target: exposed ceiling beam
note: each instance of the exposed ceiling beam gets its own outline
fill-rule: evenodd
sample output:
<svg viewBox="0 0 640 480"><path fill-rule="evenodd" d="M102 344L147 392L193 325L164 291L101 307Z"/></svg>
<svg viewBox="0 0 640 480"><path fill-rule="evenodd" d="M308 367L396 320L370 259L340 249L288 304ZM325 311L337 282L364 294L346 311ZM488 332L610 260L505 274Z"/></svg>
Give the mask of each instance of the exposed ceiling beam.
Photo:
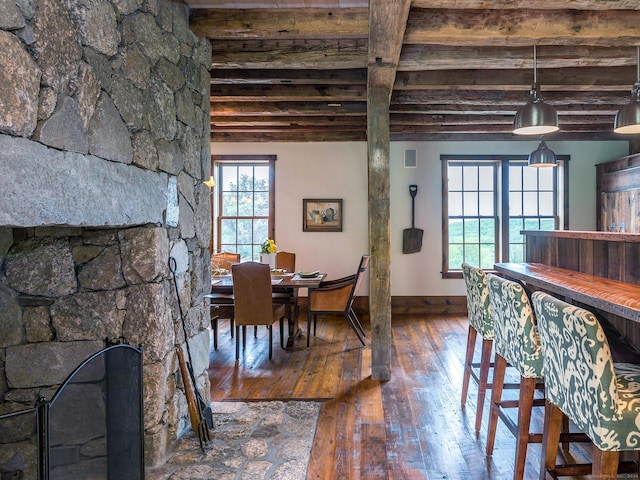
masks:
<svg viewBox="0 0 640 480"><path fill-rule="evenodd" d="M212 139L266 141L274 139L304 141L366 139L367 102L372 88L388 89L391 139L507 138L513 115L527 100L533 77L533 44L537 45L537 75L543 98L559 111L561 135L596 139L608 135L616 110L629 102L631 87L636 79L637 47L640 43L640 3L636 0L578 0L566 3L555 0L368 0L272 0L262 3L258 0L184 0L202 7L191 11L190 28L200 36L209 37L212 46L211 99ZM245 135L252 127L256 136Z"/></svg>
<svg viewBox="0 0 640 480"><path fill-rule="evenodd" d="M338 38L334 39L276 40L267 40L217 41L212 43L212 68L216 69L227 68L243 68L252 69L256 68L293 69L357 69L366 67L368 44L367 39Z"/></svg>
<svg viewBox="0 0 640 480"><path fill-rule="evenodd" d="M569 3L572 9L579 10L640 10L640 4L635 0L571 0L570 2L553 0L456 0L412 0L412 7L425 8L474 9L513 9L517 10L526 9L537 9L548 10L566 9Z"/></svg>
<svg viewBox="0 0 640 480"><path fill-rule="evenodd" d="M191 29L196 35L214 40L247 39L303 39L309 37L319 39L358 38L367 39L369 11L363 8L345 9L255 9L245 10L233 9L193 10L190 17Z"/></svg>
<svg viewBox="0 0 640 480"><path fill-rule="evenodd" d="M611 10L597 11L565 10L555 10L551 12L530 9L514 10L463 10L441 9L412 9L408 22L404 39L405 44L435 44L465 46L521 46L546 45L582 46L587 45L617 48L621 46L639 44L637 18L626 11Z"/></svg>

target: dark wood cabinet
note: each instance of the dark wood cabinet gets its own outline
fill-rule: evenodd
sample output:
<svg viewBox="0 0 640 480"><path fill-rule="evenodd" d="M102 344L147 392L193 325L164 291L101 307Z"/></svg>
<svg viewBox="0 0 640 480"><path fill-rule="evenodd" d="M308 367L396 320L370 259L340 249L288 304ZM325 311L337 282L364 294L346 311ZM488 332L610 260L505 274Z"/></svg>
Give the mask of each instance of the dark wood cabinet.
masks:
<svg viewBox="0 0 640 480"><path fill-rule="evenodd" d="M597 200L596 213L596 228L600 231L621 231L635 233L640 233L640 154L635 154L612 161L596 165Z"/></svg>

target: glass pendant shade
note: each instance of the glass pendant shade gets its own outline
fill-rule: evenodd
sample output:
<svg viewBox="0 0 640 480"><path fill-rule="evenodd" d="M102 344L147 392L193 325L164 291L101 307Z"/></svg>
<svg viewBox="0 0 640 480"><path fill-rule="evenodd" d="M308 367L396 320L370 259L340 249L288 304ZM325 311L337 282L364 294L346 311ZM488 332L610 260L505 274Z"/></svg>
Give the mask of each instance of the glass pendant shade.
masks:
<svg viewBox="0 0 640 480"><path fill-rule="evenodd" d="M530 97L527 103L517 111L514 120L514 126L513 133L527 135L539 135L551 133L559 130L558 114L554 107L545 103L539 93L539 87L537 81L537 66L536 47L534 44L534 80L530 92Z"/></svg>
<svg viewBox="0 0 640 480"><path fill-rule="evenodd" d="M545 140L541 138L540 144L529 156L528 161L528 165L534 167L543 167L548 166L553 167L557 165L557 161L555 153L547 147Z"/></svg>

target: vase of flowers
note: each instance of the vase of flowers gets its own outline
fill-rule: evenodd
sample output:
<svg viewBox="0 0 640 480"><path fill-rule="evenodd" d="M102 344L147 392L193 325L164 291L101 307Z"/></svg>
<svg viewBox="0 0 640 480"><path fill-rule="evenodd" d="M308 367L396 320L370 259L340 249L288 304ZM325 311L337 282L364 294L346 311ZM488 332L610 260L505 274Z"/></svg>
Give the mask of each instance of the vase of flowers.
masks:
<svg viewBox="0 0 640 480"><path fill-rule="evenodd" d="M275 269L275 260L277 247L273 239L266 239L261 245L260 262L264 263L269 265L271 269Z"/></svg>

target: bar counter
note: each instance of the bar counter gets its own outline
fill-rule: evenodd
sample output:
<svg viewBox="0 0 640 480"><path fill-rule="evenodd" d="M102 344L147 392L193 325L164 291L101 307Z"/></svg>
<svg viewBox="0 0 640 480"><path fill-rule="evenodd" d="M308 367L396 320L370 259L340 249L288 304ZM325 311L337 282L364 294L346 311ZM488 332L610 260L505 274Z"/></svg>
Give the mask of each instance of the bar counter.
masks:
<svg viewBox="0 0 640 480"><path fill-rule="evenodd" d="M505 277L519 280L529 285L546 291L554 295L562 296L571 303L576 302L640 323L640 285L632 284L602 277L536 263L497 263L494 267L497 272Z"/></svg>
<svg viewBox="0 0 640 480"><path fill-rule="evenodd" d="M524 230L520 232L528 238L535 237L560 238L587 240L605 241L614 242L623 242L640 243L640 234L634 233L611 232L593 231L559 230Z"/></svg>
<svg viewBox="0 0 640 480"><path fill-rule="evenodd" d="M541 264L545 266L570 271L572 276L566 277L574 284L566 287L566 291L575 287L577 293L572 294L565 292L566 296L589 305L589 301L602 304L603 308L597 305L592 305L607 315L608 319L621 334L640 349L640 321L631 304L634 300L632 296L638 296L640 292L635 290L636 286L640 287L640 234L630 233L590 231L533 231L528 230L520 232L526 237L525 262L529 264ZM591 290L578 291L581 287L587 289L592 280ZM607 299L611 296L621 295L612 301ZM582 300L576 298L585 294ZM579 285L580 280L585 282Z"/></svg>

